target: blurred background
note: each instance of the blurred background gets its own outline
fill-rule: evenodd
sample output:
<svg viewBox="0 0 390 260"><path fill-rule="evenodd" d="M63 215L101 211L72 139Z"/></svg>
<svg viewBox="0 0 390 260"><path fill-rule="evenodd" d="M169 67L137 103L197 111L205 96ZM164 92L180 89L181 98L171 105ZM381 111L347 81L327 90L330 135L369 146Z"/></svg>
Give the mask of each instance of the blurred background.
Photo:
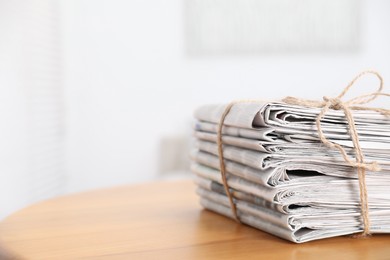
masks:
<svg viewBox="0 0 390 260"><path fill-rule="evenodd" d="M188 176L188 155L193 110L202 104L228 102L234 99L249 98L272 99L292 95L304 98L320 98L324 95L335 95L360 71L371 68L379 71L387 83L390 79L390 2L385 0L168 0L110 0L22 0L12 1L0 0L0 218L33 202L63 194L104 187ZM372 91L376 82L368 81L359 91Z"/></svg>

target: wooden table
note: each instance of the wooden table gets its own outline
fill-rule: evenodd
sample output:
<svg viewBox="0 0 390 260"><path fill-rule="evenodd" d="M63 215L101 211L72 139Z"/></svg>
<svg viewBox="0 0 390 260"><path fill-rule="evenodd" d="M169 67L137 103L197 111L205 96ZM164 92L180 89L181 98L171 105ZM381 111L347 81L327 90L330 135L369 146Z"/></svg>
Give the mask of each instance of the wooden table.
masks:
<svg viewBox="0 0 390 260"><path fill-rule="evenodd" d="M190 180L177 182L161 182L132 186L127 186L94 191L57 198L36 204L11 215L0 224L0 237L2 253L16 255L24 259L166 259L213 259L217 258L232 259L340 259L390 259L390 235L376 235L368 239L353 239L349 237L343 237L328 239L301 244L294 244L255 229L245 226L201 208L194 191L195 187Z"/></svg>

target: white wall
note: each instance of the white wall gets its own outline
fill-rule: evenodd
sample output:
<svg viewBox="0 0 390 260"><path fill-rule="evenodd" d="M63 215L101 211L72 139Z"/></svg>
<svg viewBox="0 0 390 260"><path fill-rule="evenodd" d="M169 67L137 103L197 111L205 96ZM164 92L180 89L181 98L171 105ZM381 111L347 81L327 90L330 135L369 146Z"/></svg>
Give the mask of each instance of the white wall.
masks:
<svg viewBox="0 0 390 260"><path fill-rule="evenodd" d="M63 97L61 77L61 57L58 2L48 0L28 1L0 1L0 118L0 218L20 208L37 201L61 194L65 191L66 182L64 145L65 137L63 111Z"/></svg>
<svg viewBox="0 0 390 260"><path fill-rule="evenodd" d="M193 110L200 105L212 102L225 102L240 98L278 98L287 95L293 95L305 98L320 98L324 95L335 95L360 71L369 68L377 69L390 83L390 31L387 27L390 23L390 2L384 0L362 1L360 50L354 52L296 53L232 56L188 56L185 51L184 10L184 0L135 0L131 1L75 0L62 0L63 11L64 67L66 97L67 153L69 180L69 192L104 186L145 181L158 177L159 143L163 137L190 135L190 123ZM370 86L360 85L366 91L371 91Z"/></svg>

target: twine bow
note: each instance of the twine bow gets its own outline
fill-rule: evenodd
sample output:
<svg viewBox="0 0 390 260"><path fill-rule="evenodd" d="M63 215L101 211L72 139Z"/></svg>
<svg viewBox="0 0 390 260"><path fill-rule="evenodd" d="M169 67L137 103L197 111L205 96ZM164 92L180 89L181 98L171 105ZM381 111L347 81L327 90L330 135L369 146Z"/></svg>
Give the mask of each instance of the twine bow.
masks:
<svg viewBox="0 0 390 260"><path fill-rule="evenodd" d="M339 150L345 161L351 166L357 169L359 184L361 212L363 223L363 231L361 236L366 236L370 234L370 226L368 200L366 182L365 178L366 170L377 171L381 170L377 162L365 162L363 153L359 141L359 137L356 128L355 122L351 111L355 110L374 111L390 117L390 109L376 108L361 106L374 100L379 96L390 96L390 94L382 92L383 88L383 79L379 73L375 71L368 70L357 75L343 90L336 98L323 97L323 101L309 100L292 97L287 97L281 100L287 104L318 108L322 108L316 119L316 124L318 136L322 143L330 148ZM345 150L341 145L332 142L327 139L324 134L321 125L321 121L330 109L343 111L348 124L349 133L352 141L356 157L355 160L350 158ZM222 130L225 119L233 106L238 103L242 103L255 102L252 100L232 101L225 109L222 115L218 126L217 137L217 142L221 176L226 193L229 199L233 215L236 221L240 222L235 204L227 182L226 172L223 153ZM347 101L341 100L359 78L368 74L375 75L379 80L379 86L376 92L374 92L358 96Z"/></svg>

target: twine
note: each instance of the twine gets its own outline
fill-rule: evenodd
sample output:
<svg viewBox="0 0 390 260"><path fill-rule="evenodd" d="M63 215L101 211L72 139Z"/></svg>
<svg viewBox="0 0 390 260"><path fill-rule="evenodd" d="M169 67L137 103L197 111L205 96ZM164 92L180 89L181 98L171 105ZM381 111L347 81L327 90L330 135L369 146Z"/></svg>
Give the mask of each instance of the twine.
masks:
<svg viewBox="0 0 390 260"><path fill-rule="evenodd" d="M366 170L377 171L381 170L377 162L366 162L359 141L359 137L356 128L355 122L351 111L355 110L374 111L382 114L386 116L390 116L390 109L376 108L361 106L370 102L381 96L386 96L390 97L389 93L382 93L383 87L383 79L377 71L368 70L357 75L343 90L337 97L331 98L324 96L323 101L309 100L292 97L287 97L281 100L286 104L318 108L322 108L316 119L316 125L319 138L323 144L330 148L339 150L344 160L351 166L357 169L359 184L361 213L363 222L363 231L359 236L364 237L370 234L370 224L367 192L366 179L365 181ZM342 110L348 123L349 132L353 145L356 157L355 161L348 156L346 151L341 145L332 142L327 139L324 134L321 125L321 121L330 109L337 110ZM232 212L235 220L240 223L241 222L238 216L237 209L235 204L227 182L226 170L223 153L222 129L224 124L225 119L235 104L242 103L256 102L256 100L238 100L228 104L222 115L218 126L217 137L217 141L220 170L224 188L229 200ZM379 86L376 92L361 95L346 101L341 100L354 84L363 76L369 74L375 75L379 80Z"/></svg>

